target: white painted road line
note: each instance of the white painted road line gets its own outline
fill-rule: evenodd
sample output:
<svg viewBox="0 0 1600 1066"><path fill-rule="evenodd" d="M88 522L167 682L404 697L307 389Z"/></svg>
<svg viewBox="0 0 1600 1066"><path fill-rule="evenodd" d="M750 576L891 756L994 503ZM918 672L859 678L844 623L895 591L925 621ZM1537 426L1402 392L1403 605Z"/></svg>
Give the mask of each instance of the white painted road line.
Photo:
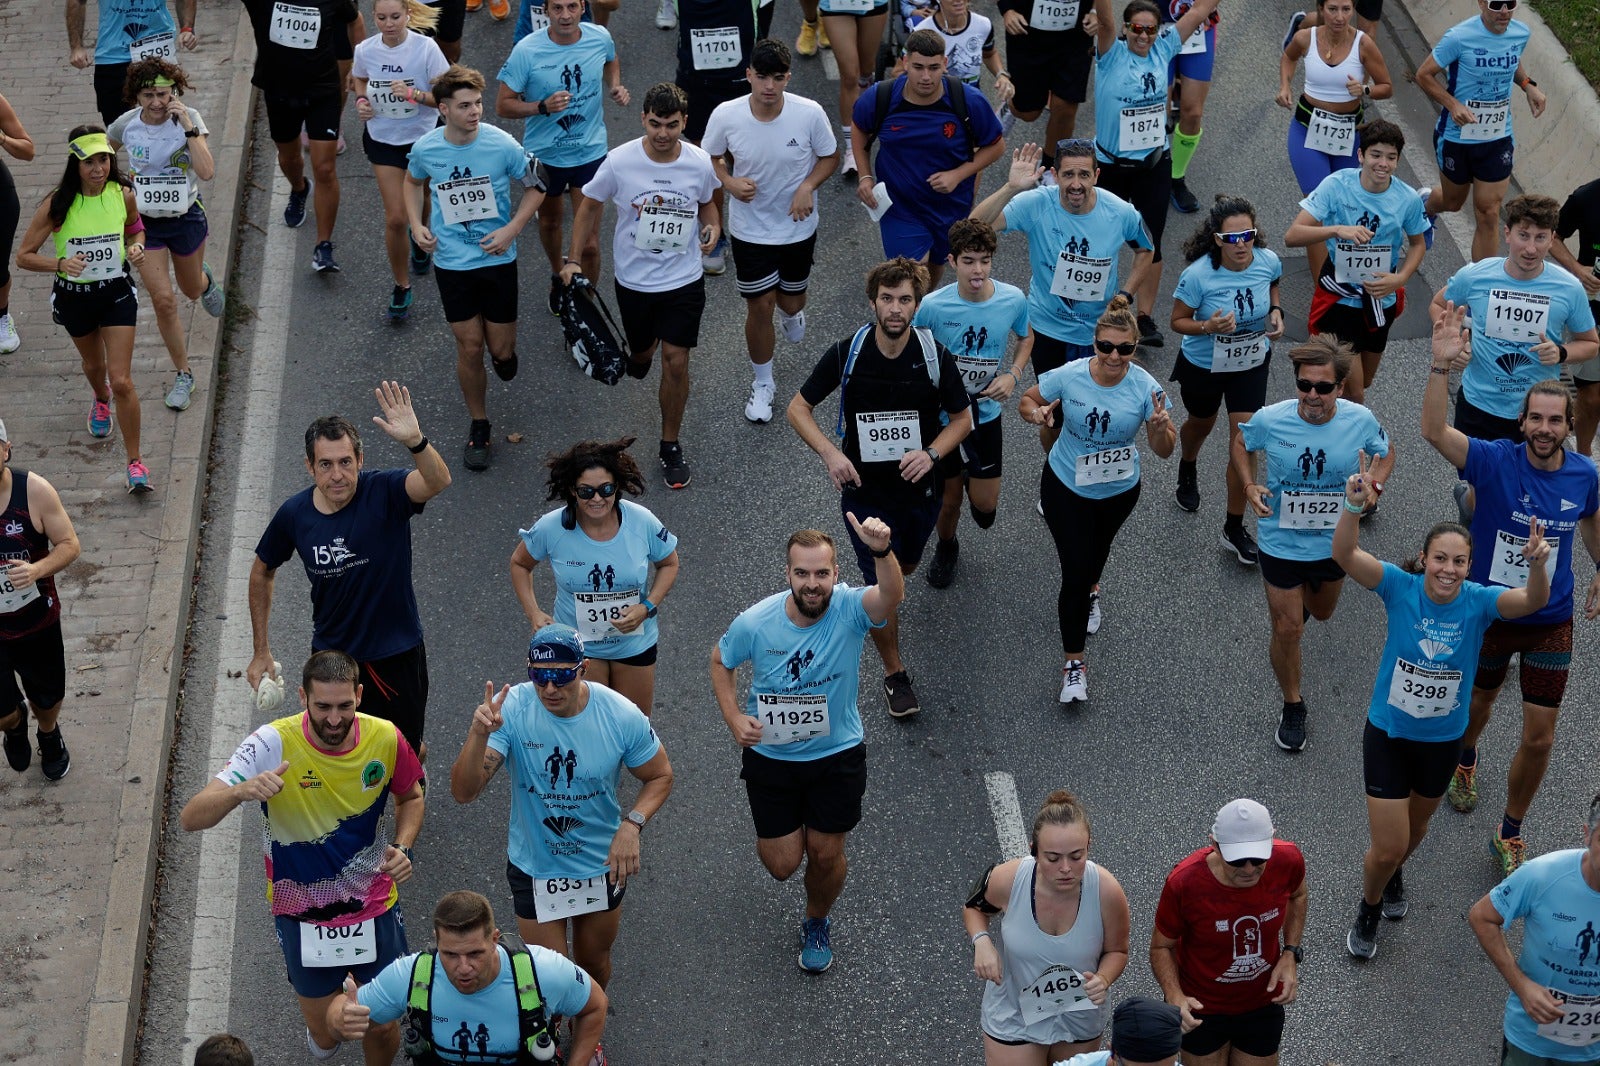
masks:
<svg viewBox="0 0 1600 1066"><path fill-rule="evenodd" d="M837 61L831 49L819 49L819 57L825 73L829 80L837 82L839 78L839 71Z"/></svg>
<svg viewBox="0 0 1600 1066"><path fill-rule="evenodd" d="M1025 855L1028 850L1028 842L1020 809L1014 780L1010 772L996 771L985 774L985 782L991 814L995 824L1002 857L1007 860Z"/></svg>
<svg viewBox="0 0 1600 1066"><path fill-rule="evenodd" d="M219 672L209 694L212 711L209 773L221 768L256 722L257 713L244 680L225 676L229 669L238 670L253 657L247 594L255 543L273 514L271 495L285 366L288 314L292 291L295 232L280 224L290 187L281 176L276 179L269 211L266 247L261 263L261 288L251 349L251 370L243 401L245 413L237 481L230 506L234 527L227 555L226 616L221 632ZM211 1033L228 1031L236 913L240 889L239 858L245 812L239 811L203 834L197 868L196 915L194 920L183 1058Z"/></svg>

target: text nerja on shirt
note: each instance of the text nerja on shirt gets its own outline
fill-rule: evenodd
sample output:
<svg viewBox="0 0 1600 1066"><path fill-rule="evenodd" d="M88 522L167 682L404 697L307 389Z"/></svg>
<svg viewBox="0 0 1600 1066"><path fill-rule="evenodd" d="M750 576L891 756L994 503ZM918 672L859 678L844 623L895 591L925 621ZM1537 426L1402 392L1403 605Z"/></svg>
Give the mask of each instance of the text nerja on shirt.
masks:
<svg viewBox="0 0 1600 1066"><path fill-rule="evenodd" d="M1505 31L1497 34L1488 29L1481 17L1475 16L1452 27L1432 50L1432 57L1446 73L1446 88L1451 95L1474 113L1475 123L1465 127L1456 123L1449 109L1440 109L1435 134L1452 143L1469 142L1482 143L1508 137L1513 137L1510 102L1516 70L1531 33L1527 25L1514 19L1510 21Z"/></svg>

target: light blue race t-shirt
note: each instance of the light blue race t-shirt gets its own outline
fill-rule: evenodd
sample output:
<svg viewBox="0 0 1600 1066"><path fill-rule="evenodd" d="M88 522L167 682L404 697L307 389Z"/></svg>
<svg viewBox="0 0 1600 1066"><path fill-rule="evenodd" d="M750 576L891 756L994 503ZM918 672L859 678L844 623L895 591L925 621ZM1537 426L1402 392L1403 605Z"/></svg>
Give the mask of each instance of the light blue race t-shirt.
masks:
<svg viewBox="0 0 1600 1066"><path fill-rule="evenodd" d="M1369 408L1340 398L1333 418L1317 426L1300 417L1297 400L1286 400L1260 409L1240 429L1248 451L1264 453L1265 467L1262 482L1271 493L1266 502L1273 513L1258 520L1256 534L1261 551L1276 558L1299 561L1330 560L1333 531L1342 510L1346 478L1358 472L1360 450L1372 457L1388 455L1390 445L1387 435Z"/></svg>
<svg viewBox="0 0 1600 1066"><path fill-rule="evenodd" d="M922 301L913 320L913 326L930 328L936 339L952 353L969 394L976 400L979 424L990 422L1001 415L1003 407L996 401L978 395L1000 371L1000 363L1006 353L1008 334L1025 339L1029 326L1028 297L1016 286L993 280L994 291L988 300L972 301L961 298L958 281L932 292ZM942 419L947 425L949 416L943 415Z"/></svg>
<svg viewBox="0 0 1600 1066"><path fill-rule="evenodd" d="M502 255L489 255L478 243L511 220L514 209L511 196L514 181L519 202L523 191L520 183L532 163L521 145L507 133L487 124L481 124L472 143L456 146L446 140L444 126L424 134L412 147L407 171L415 178L431 180L432 205L429 226L438 243L434 255L435 264L449 270L463 271L515 262L518 247L514 240ZM471 217L474 209L486 203L485 196L492 197L495 212L488 218ZM459 221L447 221L452 211L462 211Z"/></svg>
<svg viewBox="0 0 1600 1066"><path fill-rule="evenodd" d="M1448 110L1442 108L1435 129L1446 141L1484 143L1506 137L1514 138L1510 105L1515 73L1531 33L1527 25L1514 19L1510 21L1505 33L1497 34L1488 29L1481 17L1475 16L1452 27L1432 50L1432 56L1446 74L1446 87L1451 96L1475 112L1480 128L1465 135Z"/></svg>
<svg viewBox="0 0 1600 1066"><path fill-rule="evenodd" d="M1058 188L1041 186L1015 196L1004 208L1005 229L1022 232L1027 238L1031 276L1028 298L1031 323L1035 330L1056 340L1085 346L1093 342L1095 326L1108 303L1120 289L1119 256L1125 246L1153 250L1153 242L1140 214L1131 204L1105 189L1094 189L1094 207L1085 214L1071 214L1061 204ZM1098 292L1098 296L1058 295L1058 293ZM1090 278L1088 291L1075 287Z"/></svg>
<svg viewBox="0 0 1600 1066"><path fill-rule="evenodd" d="M606 96L603 73L605 64L617 58L614 41L606 28L590 23L580 23L580 40L566 46L552 41L547 26L529 34L514 45L497 78L525 101L536 103L561 90L573 94L569 107L549 115L532 115L525 119L523 146L549 166L576 167L602 158L607 152L607 132L602 111Z"/></svg>
<svg viewBox="0 0 1600 1066"><path fill-rule="evenodd" d="M550 563L558 592L553 613L557 621L580 630L587 656L615 661L644 653L658 642L658 619L648 617L633 633L620 633L611 623L619 614L646 597L650 563L659 563L673 553L679 541L649 509L625 499L618 504L620 524L617 534L607 541L594 541L577 524L571 530L563 527L564 507L542 515L530 529L518 531L526 550L537 561Z"/></svg>
<svg viewBox="0 0 1600 1066"><path fill-rule="evenodd" d="M94 65L128 64L131 60L131 43L160 34L177 34L178 29L166 0L99 0L97 21L98 33L94 49Z"/></svg>
<svg viewBox="0 0 1600 1066"><path fill-rule="evenodd" d="M1167 96L1171 86L1169 67L1183 45L1174 23L1163 23L1147 55L1138 57L1121 38L1096 59L1095 98L1095 133L1097 157L1102 164L1112 162L1111 156L1127 160L1142 160L1167 148L1166 120Z"/></svg>
<svg viewBox="0 0 1600 1066"><path fill-rule="evenodd" d="M1120 382L1109 387L1095 383L1090 369L1094 359L1080 359L1046 372L1038 380L1038 389L1046 402L1061 401L1055 417L1062 431L1047 457L1051 469L1066 487L1085 499L1106 499L1134 488L1140 478L1140 458L1136 440L1140 428L1154 413L1153 393L1166 397L1163 389L1146 370L1131 364Z"/></svg>
<svg viewBox="0 0 1600 1066"><path fill-rule="evenodd" d="M509 947L498 945L499 973L487 987L468 995L458 991L435 959L429 1009L434 1019L432 1037L439 1058L446 1063L514 1063L520 1036L518 1002ZM546 1016L574 1017L588 1005L592 979L577 965L559 953L540 946L528 946ZM406 1014L416 953L396 958L371 982L358 989L357 1000L371 1011L371 1022L381 1024L401 1018Z"/></svg>
<svg viewBox="0 0 1600 1066"><path fill-rule="evenodd" d="M588 681L589 701L582 711L567 719L545 710L531 681L514 685L503 704L503 725L488 737L488 746L506 758L514 786L507 855L520 870L534 878L564 877L582 879L603 874L612 839L622 821L617 789L623 764L634 769L651 760L662 747L648 719L634 703L604 685Z"/></svg>
<svg viewBox="0 0 1600 1066"><path fill-rule="evenodd" d="M1597 323L1580 280L1548 260L1537 277L1529 280L1513 279L1505 269L1506 258L1496 257L1465 265L1447 283L1444 296L1458 306L1469 306L1471 318L1471 359L1461 376L1461 391L1472 405L1499 418L1517 419L1528 389L1538 381L1560 379L1560 364L1544 365L1533 351L1541 333L1560 344L1569 335L1593 329Z"/></svg>
<svg viewBox="0 0 1600 1066"><path fill-rule="evenodd" d="M738 615L717 645L722 665L731 670L750 660L752 672L746 713L759 718L774 740L825 728L824 732L783 743L761 743L751 749L770 758L787 761L813 761L859 745L865 738L858 705L861 645L868 632L886 623L873 623L862 602L870 587L856 588L836 583L824 616L805 628L792 623L785 612L788 590L767 597Z"/></svg>
<svg viewBox="0 0 1600 1066"><path fill-rule="evenodd" d="M1380 193L1371 192L1362 185L1360 168L1337 170L1321 182L1299 205L1323 226L1361 225L1375 233L1366 245L1349 246L1357 254L1379 248L1389 248L1387 273L1394 273L1404 260L1409 249L1408 237L1424 234L1429 227L1418 191L1396 178L1391 178L1388 188ZM1340 241L1329 237L1325 242L1328 255L1337 266ZM1362 305L1361 296L1342 297L1338 302L1354 308ZM1381 301L1386 308L1394 306L1398 297L1392 293Z"/></svg>
<svg viewBox="0 0 1600 1066"><path fill-rule="evenodd" d="M1489 892L1490 902L1508 927L1520 917L1524 922L1518 968L1532 980L1563 998L1568 1009L1559 1027L1541 1028L1527 1013L1516 993L1507 992L1503 1031L1508 1042L1534 1056L1563 1061L1591 1063L1596 1061L1596 1044L1587 1038L1600 1035L1600 893L1591 888L1582 876L1583 849L1567 849L1531 858Z"/></svg>
<svg viewBox="0 0 1600 1066"><path fill-rule="evenodd" d="M1214 265L1209 254L1195 261L1183 271L1174 294L1175 298L1195 310L1194 318L1203 322L1219 311L1235 315L1235 327L1230 335L1183 336L1182 354L1194 366L1208 370L1213 369L1213 356L1221 343L1226 359L1230 350L1236 350L1250 334L1264 334L1270 327L1271 287L1282 279L1282 267L1278 256L1270 249L1256 248L1251 262L1241 272ZM1264 347L1254 365L1265 359L1266 351ZM1241 365L1228 368L1237 371L1253 368Z"/></svg>
<svg viewBox="0 0 1600 1066"><path fill-rule="evenodd" d="M1422 742L1452 741L1463 736L1468 722L1470 694L1484 631L1501 616L1496 603L1504 590L1466 581L1450 603L1437 603L1424 592L1424 578L1385 561L1381 580L1374 590L1384 602L1387 613L1387 634L1368 709L1368 721L1391 737Z"/></svg>

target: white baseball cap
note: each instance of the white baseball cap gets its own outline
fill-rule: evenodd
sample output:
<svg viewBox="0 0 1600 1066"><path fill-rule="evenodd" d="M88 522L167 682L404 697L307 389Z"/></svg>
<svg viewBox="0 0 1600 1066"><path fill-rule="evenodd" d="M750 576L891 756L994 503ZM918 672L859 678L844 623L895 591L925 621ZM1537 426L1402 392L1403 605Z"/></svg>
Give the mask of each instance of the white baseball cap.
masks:
<svg viewBox="0 0 1600 1066"><path fill-rule="evenodd" d="M1263 805L1251 799L1241 798L1230 802L1218 812L1212 830L1212 836L1218 846L1224 860L1231 862L1247 858L1252 858L1264 861L1272 856L1274 830L1269 813Z"/></svg>

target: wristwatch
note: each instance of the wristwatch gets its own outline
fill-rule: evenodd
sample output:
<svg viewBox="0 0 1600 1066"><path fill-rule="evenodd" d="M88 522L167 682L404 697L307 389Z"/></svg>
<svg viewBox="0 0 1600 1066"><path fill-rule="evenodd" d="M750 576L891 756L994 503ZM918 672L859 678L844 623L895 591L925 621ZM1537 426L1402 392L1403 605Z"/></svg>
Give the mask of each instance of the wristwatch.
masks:
<svg viewBox="0 0 1600 1066"><path fill-rule="evenodd" d="M636 810L632 810L625 816L627 821L632 823L639 830L641 834L646 824L647 820L643 814Z"/></svg>
<svg viewBox="0 0 1600 1066"><path fill-rule="evenodd" d="M931 445L924 449L934 464L937 465L941 458L941 454L936 447Z"/></svg>
<svg viewBox="0 0 1600 1066"><path fill-rule="evenodd" d="M656 618L658 613L657 605L647 598L643 598L639 603L646 608L647 618Z"/></svg>
<svg viewBox="0 0 1600 1066"><path fill-rule="evenodd" d="M409 846L396 844L395 846L407 859L409 861L414 863L414 855L411 847Z"/></svg>
<svg viewBox="0 0 1600 1066"><path fill-rule="evenodd" d="M1292 945L1286 944L1282 946L1281 952L1292 955L1295 959L1297 965L1303 963L1304 953L1300 945Z"/></svg>

